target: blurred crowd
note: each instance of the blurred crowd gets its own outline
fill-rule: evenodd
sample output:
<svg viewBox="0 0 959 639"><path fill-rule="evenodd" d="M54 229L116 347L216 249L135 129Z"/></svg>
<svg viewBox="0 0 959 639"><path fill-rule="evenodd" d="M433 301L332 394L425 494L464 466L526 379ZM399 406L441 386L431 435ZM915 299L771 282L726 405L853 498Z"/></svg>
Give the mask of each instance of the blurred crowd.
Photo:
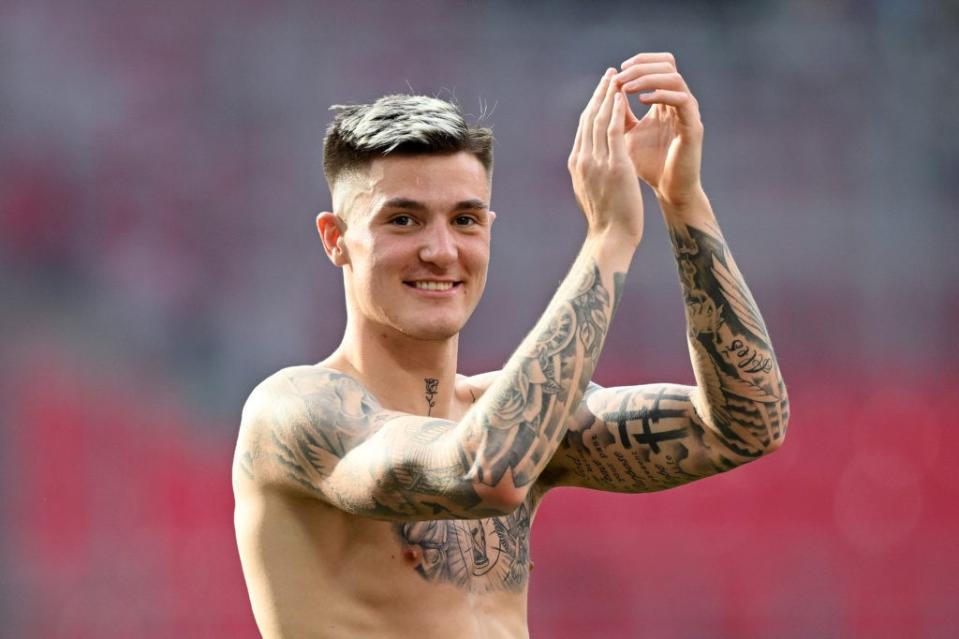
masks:
<svg viewBox="0 0 959 639"><path fill-rule="evenodd" d="M954 636L959 619L948 603L957 593L956 480L940 451L955 442L956 422L945 403L958 380L953 331L959 317L957 232L959 105L959 10L953 2L862 1L582 3L436 2L96 3L8 2L0 6L0 390L0 477L5 481L0 536L0 618L16 637L255 637L232 537L229 467L239 410L252 385L280 366L318 361L336 346L344 321L341 285L313 233L313 216L330 205L320 165L328 107L410 90L454 98L472 118L491 122L497 141L493 208L498 212L488 291L460 345L466 373L500 366L534 321L569 264L584 233L564 167L577 117L599 73L639 50L672 50L701 105L706 129L705 184L734 253L766 317L794 403L792 442L757 469L637 502L569 493L540 518L561 533L542 540L530 607L534 636L638 636L640 605L660 610L686 596L684 570L704 603L682 622L662 613L654 636L881 636L916 623L928 637ZM675 265L651 198L650 222L599 372L603 382L691 381ZM697 533L722 536L714 564L701 568L709 552L670 559L657 545L701 546ZM597 535L625 545L641 534L634 565L602 552ZM589 504L607 504L588 534L567 520ZM610 606L604 626L572 603L593 595ZM782 573L756 566L784 554L795 579L780 591ZM657 585L630 583L627 565L649 566ZM599 564L577 574L569 544ZM818 602L806 616L791 607L792 596ZM742 517L696 517L719 504ZM768 597L754 608L733 595ZM804 632L780 632L781 618ZM901 600L903 582L915 593Z"/></svg>

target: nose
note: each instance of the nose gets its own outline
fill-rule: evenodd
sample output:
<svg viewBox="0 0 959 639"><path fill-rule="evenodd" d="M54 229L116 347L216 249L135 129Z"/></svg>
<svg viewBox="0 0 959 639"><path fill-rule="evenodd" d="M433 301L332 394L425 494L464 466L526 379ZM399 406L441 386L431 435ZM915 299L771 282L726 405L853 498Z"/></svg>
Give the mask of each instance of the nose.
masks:
<svg viewBox="0 0 959 639"><path fill-rule="evenodd" d="M434 264L441 267L446 267L454 263L458 257L458 248L453 229L447 224L441 222L429 224L426 230L422 235L423 241L419 251L419 256L422 261Z"/></svg>

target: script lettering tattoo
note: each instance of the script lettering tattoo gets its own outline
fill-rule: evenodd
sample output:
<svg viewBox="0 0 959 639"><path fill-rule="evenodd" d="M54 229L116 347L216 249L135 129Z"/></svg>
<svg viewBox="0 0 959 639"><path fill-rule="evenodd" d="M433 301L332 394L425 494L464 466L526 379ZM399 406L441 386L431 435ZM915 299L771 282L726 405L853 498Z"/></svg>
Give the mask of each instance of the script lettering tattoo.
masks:
<svg viewBox="0 0 959 639"><path fill-rule="evenodd" d="M525 486L536 480L545 456L562 434L562 425L593 371L608 329L616 296L612 303L596 263L590 263L572 287L568 298L555 301L550 321L535 337L527 356L511 371L508 367L503 374L511 376L516 381L493 395L494 407L476 426L484 438L477 464L480 482L495 487L509 471L516 486ZM614 281L621 280L622 274L615 274Z"/></svg>
<svg viewBox="0 0 959 639"><path fill-rule="evenodd" d="M432 378L424 378L425 386L425 395L428 407L428 416L431 415L431 411L435 404L434 398L438 390L438 379Z"/></svg>

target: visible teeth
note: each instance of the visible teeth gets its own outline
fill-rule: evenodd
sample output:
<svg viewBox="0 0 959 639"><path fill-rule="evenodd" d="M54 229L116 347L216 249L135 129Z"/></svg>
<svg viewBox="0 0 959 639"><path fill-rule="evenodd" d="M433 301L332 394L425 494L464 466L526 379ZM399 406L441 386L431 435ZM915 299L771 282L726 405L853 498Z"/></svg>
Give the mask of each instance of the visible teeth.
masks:
<svg viewBox="0 0 959 639"><path fill-rule="evenodd" d="M414 283L416 288L421 289L443 291L448 290L453 287L454 283L450 282L419 281Z"/></svg>

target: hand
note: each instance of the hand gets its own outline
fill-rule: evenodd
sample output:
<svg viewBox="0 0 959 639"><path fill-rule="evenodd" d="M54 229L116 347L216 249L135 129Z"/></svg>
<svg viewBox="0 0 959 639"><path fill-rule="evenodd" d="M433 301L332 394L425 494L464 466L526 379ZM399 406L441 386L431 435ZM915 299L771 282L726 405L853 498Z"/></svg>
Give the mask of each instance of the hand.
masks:
<svg viewBox="0 0 959 639"><path fill-rule="evenodd" d="M577 200L587 220L589 234L594 236L614 233L613 237L639 243L643 233L643 205L639 183L628 154L624 132L628 107L625 96L612 80L616 70L609 68L602 78L580 119L574 145L567 162Z"/></svg>
<svg viewBox="0 0 959 639"><path fill-rule="evenodd" d="M703 129L697 102L677 69L674 57L671 53L640 53L625 61L614 81L628 95L643 92L639 97L640 103L653 105L641 120L636 117L627 102L625 128L626 146L637 176L653 188L661 202L679 208L702 194L700 175Z"/></svg>

